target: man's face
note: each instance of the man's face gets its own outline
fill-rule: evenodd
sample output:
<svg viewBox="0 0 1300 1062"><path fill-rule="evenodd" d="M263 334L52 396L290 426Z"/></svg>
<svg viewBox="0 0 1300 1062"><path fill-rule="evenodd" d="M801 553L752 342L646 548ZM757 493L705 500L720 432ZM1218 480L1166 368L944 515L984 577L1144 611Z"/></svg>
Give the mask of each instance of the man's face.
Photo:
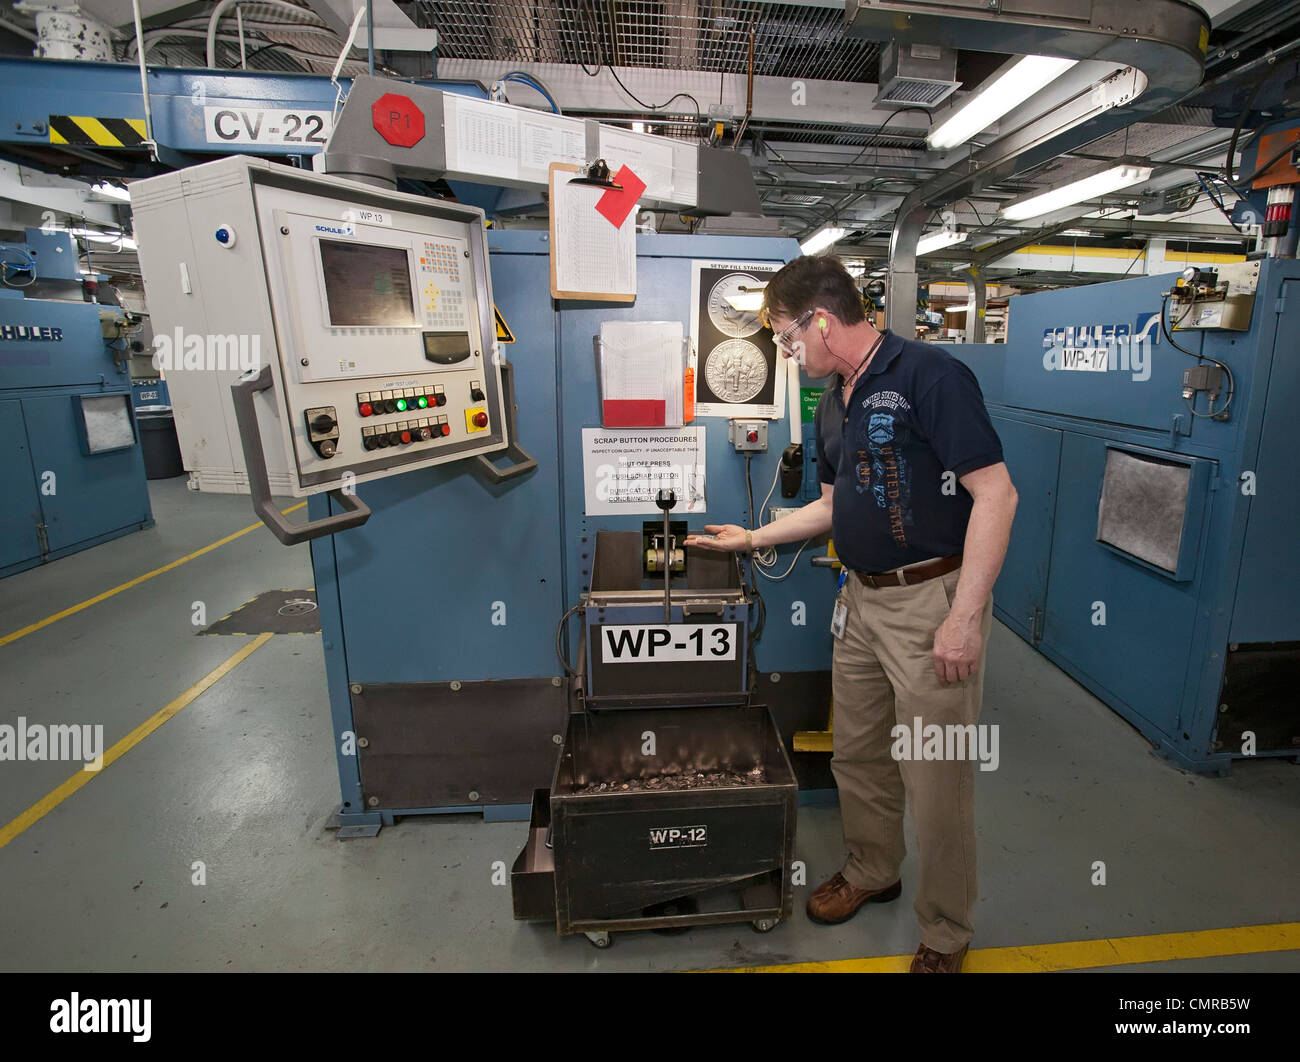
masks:
<svg viewBox="0 0 1300 1062"><path fill-rule="evenodd" d="M794 317L774 312L769 319L779 355L794 360L810 378L817 379L827 377L836 371L836 367L817 329L817 318L824 315L824 311L816 311L812 314Z"/></svg>

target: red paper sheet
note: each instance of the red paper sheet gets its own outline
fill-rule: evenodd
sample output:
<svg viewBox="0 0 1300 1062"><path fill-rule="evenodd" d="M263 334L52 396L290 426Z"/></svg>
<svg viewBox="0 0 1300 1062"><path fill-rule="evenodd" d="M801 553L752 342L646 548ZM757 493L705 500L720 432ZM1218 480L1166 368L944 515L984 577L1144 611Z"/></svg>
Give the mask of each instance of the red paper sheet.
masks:
<svg viewBox="0 0 1300 1062"><path fill-rule="evenodd" d="M603 427L664 427L666 412L666 402L662 400L634 399L608 399L603 401Z"/></svg>
<svg viewBox="0 0 1300 1062"><path fill-rule="evenodd" d="M605 192L597 203L596 209L617 228L621 227L647 186L630 168L625 165L614 176L614 181L622 186L622 190L610 190Z"/></svg>

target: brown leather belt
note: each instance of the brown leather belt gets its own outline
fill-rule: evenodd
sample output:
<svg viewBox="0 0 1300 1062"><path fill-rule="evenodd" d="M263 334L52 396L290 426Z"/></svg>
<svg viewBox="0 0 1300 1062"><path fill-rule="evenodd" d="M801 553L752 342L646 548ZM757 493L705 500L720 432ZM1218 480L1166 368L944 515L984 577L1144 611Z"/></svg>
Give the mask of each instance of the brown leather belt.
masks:
<svg viewBox="0 0 1300 1062"><path fill-rule="evenodd" d="M960 567L962 563L962 553L947 557L939 558L905 569L886 573L869 573L854 571L854 575L866 586L874 589L917 584L951 572Z"/></svg>

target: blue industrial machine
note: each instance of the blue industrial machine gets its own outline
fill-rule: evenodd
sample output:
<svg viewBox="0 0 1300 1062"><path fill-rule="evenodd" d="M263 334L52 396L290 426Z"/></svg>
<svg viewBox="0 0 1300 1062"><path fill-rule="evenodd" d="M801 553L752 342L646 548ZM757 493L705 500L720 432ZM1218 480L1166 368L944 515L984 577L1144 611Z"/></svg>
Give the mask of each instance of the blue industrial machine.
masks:
<svg viewBox="0 0 1300 1062"><path fill-rule="evenodd" d="M571 704L564 664L557 657L557 622L590 591L598 531L642 532L643 517L586 515L581 430L602 424L593 340L603 322L614 320L680 321L689 329L692 259L783 263L799 252L790 239L645 235L637 237L638 300L631 306L553 301L549 294L549 246L546 232L489 231L490 264L496 304L517 340L507 351L514 366L518 437L538 462L534 473L505 485L487 484L458 465L429 469L369 484L362 493L373 515L363 528L312 542L334 732L367 735L367 744L351 756L340 745L341 823L365 828L415 813L482 810L486 818L528 818L534 789L549 785ZM824 728L829 704L830 637L826 619L833 594L833 576L806 563L781 582L758 581L767 617L755 650L757 699L771 709L787 747L795 730ZM748 523L745 462L728 441L725 420L705 419L708 510L691 523ZM804 791L832 787L824 755L792 755ZM754 456L752 478L762 497L779 470L778 421L768 451ZM336 503L317 495L308 504L313 521L338 512ZM566 659L576 661L577 622L558 639Z"/></svg>
<svg viewBox="0 0 1300 1062"><path fill-rule="evenodd" d="M7 501L0 516L0 578L153 524L140 444L133 415L125 338L132 326L120 309L83 301L75 244L69 234L32 230L28 230L25 244L0 244L0 452L6 457L0 470L0 489Z"/></svg>
<svg viewBox="0 0 1300 1062"><path fill-rule="evenodd" d="M153 322L162 334L260 336L266 359L231 388L255 509L285 544L310 540L341 789L340 836L372 834L401 815L473 811L498 819L533 819L538 791L579 800L555 819L565 850L601 854L555 866L557 925L607 944L610 929L747 920L763 931L790 914L789 865L797 790L830 787L824 756L792 764L785 750L795 730L824 728L829 703L831 576L806 562L781 581L745 586L730 555L685 557L677 593L666 606L649 566L674 563L686 522L682 513L665 516L655 563L654 529L639 511L607 517L589 512L583 429L602 428L602 407L594 340L609 322L679 322L689 335L695 261L776 268L798 252L788 238L637 236L637 297L634 305L551 300L548 233L487 230L479 209L235 157L134 184L133 203ZM639 725L663 728L667 757L731 779L738 759L755 775L707 793L644 794L653 806L617 809L631 827L605 839L668 852L655 858L676 868L651 890L613 881L629 869L585 831L614 821L582 793L592 762L618 765L630 754L625 739ZM756 501L779 476L782 421L736 445L722 419L703 419L705 511L692 510L693 522L749 523ZM585 606L587 629L598 643L608 624L700 627L699 664L645 663L585 667L591 647L566 620ZM307 525L288 525L268 495L266 448L282 446L296 493L309 496ZM740 892L742 901L719 910L657 915L649 908L704 891L707 884ZM671 840L658 847L647 833L679 824L713 835L713 847ZM603 726L584 711L600 704L626 721ZM503 319L514 343L497 345L494 318ZM702 867L683 884L679 869L690 860Z"/></svg>
<svg viewBox="0 0 1300 1062"><path fill-rule="evenodd" d="M1171 761L1190 770L1225 772L1233 757L1300 755L1300 567L1294 552L1300 537L1300 494L1295 490L1291 439L1300 396L1300 262L1268 258L1220 266L1213 272L1145 277L1012 298L1006 345L962 345L952 350L976 371L1021 499L1009 550L994 596L997 616L1140 730Z"/></svg>

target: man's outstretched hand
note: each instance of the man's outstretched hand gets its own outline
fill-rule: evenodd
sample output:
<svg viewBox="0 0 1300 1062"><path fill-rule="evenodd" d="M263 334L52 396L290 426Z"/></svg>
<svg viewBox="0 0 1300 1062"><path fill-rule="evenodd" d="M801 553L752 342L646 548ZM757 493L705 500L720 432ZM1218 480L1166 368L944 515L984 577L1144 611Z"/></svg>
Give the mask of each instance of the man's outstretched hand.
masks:
<svg viewBox="0 0 1300 1062"><path fill-rule="evenodd" d="M688 547L695 547L732 552L740 552L746 549L746 530L738 525L705 525L706 536L695 534L689 535L684 543Z"/></svg>

